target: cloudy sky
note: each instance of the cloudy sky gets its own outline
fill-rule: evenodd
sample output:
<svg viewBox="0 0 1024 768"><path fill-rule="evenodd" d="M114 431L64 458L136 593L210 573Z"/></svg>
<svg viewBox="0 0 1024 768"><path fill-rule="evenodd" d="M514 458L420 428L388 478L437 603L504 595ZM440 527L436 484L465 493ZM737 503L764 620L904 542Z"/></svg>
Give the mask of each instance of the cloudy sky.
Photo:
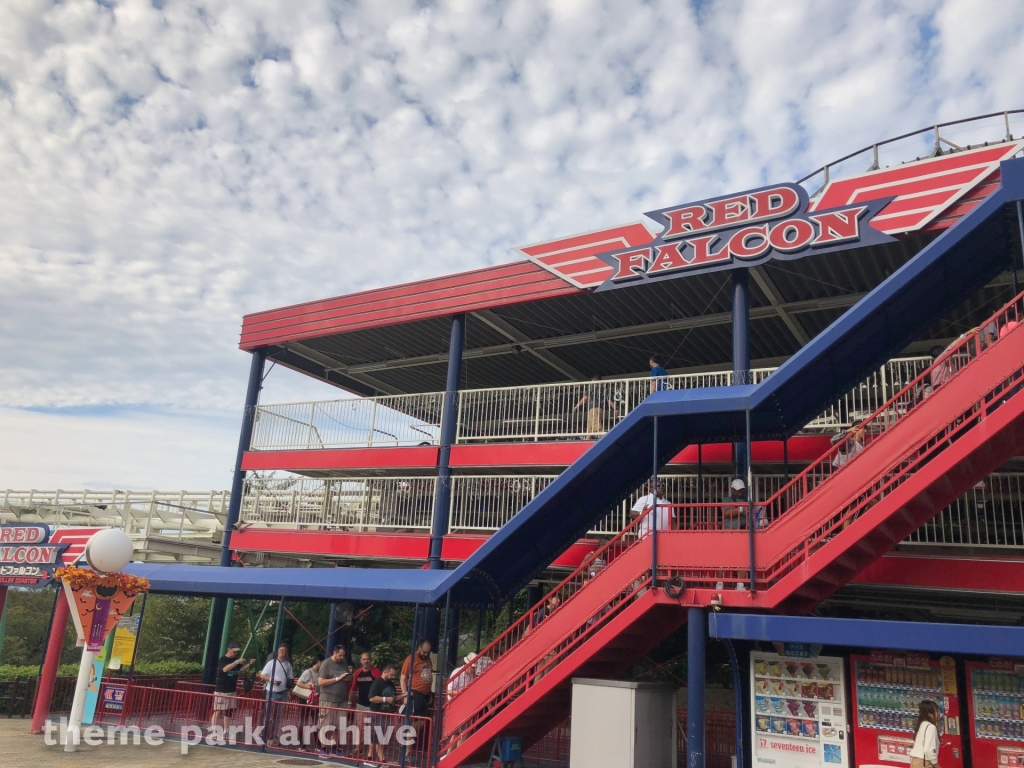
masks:
<svg viewBox="0 0 1024 768"><path fill-rule="evenodd" d="M790 180L855 148L934 122L1024 105L1024 4L995 0L913 1L585 2L232 2L173 0L3 0L0 14L0 487L227 488L249 359L236 348L241 316L247 312L507 261L514 245L637 219L641 211L768 182ZM268 378L264 401L328 398L334 391L277 369Z"/></svg>

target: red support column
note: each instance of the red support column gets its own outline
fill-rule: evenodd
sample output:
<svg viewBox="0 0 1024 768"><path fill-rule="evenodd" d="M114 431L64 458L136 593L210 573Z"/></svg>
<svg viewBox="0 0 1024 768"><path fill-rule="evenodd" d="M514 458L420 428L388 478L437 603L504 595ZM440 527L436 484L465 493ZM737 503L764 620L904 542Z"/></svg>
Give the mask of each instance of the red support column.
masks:
<svg viewBox="0 0 1024 768"><path fill-rule="evenodd" d="M31 734L41 734L49 711L60 660L67 623L70 616L70 609L66 598L62 590L56 602L53 622L50 631L42 673L37 685L31 730Z"/></svg>

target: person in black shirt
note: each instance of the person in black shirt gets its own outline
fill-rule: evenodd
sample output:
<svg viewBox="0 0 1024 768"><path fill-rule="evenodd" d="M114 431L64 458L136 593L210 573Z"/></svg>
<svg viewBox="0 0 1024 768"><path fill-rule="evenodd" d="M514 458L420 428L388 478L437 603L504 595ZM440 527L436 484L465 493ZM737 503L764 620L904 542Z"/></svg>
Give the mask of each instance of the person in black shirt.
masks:
<svg viewBox="0 0 1024 768"><path fill-rule="evenodd" d="M370 711L369 702L369 691L374 681L380 677L381 673L379 669L372 664L372 656L370 652L363 652L360 657L360 667L355 669L349 693L349 702L354 704L357 711L364 712ZM354 754L355 758L359 757L359 744L357 742ZM362 722L363 715L357 715L357 722ZM369 745L367 745L367 757L370 757Z"/></svg>
<svg viewBox="0 0 1024 768"><path fill-rule="evenodd" d="M220 658L218 662L211 726L211 730L218 728L218 720L223 719L222 727L226 730L230 725L231 715L236 705L236 699L237 681L239 673L243 673L255 663L255 659L247 660L240 658L241 648L237 642L228 643L225 655Z"/></svg>
<svg viewBox="0 0 1024 768"><path fill-rule="evenodd" d="M396 705L404 699L404 695L397 693L394 683L396 675L396 667L390 664L385 666L380 675L371 685L368 692L369 709L373 714L373 726L372 735L376 750L378 762L385 762L385 740L381 737L389 735L393 739L400 721L396 718L387 715L394 712ZM388 725L395 727L388 735Z"/></svg>

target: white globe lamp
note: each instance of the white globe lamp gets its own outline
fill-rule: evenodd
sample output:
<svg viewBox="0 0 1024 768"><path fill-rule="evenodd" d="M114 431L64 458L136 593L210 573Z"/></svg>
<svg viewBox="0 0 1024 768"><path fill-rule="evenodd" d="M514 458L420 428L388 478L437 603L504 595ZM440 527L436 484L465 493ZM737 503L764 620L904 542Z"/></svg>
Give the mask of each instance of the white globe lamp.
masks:
<svg viewBox="0 0 1024 768"><path fill-rule="evenodd" d="M84 554L87 563L96 572L105 574L119 571L129 564L133 556L134 546L128 535L121 530L113 529L105 529L92 536L86 546Z"/></svg>

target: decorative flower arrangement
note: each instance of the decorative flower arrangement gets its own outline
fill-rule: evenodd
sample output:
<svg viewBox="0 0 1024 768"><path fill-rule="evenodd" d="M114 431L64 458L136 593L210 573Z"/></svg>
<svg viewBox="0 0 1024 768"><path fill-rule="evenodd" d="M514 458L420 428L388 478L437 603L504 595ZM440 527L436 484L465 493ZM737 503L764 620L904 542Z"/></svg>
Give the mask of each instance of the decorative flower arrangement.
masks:
<svg viewBox="0 0 1024 768"><path fill-rule="evenodd" d="M55 578L60 581L68 584L73 591L88 587L104 586L110 588L119 587L127 597L134 597L140 593L149 592L150 584L147 579L123 573L99 574L92 570L73 566L67 566L56 569Z"/></svg>

